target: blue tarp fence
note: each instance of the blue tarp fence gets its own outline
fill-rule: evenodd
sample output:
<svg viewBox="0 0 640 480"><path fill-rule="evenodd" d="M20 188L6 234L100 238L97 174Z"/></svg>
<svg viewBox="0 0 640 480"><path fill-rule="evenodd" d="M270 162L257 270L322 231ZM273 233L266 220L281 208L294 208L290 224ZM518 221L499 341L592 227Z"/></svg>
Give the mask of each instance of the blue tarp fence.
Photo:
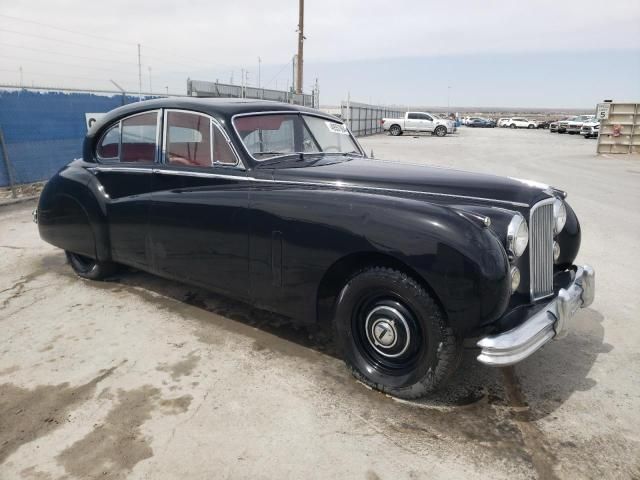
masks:
<svg viewBox="0 0 640 480"><path fill-rule="evenodd" d="M106 112L124 104L138 101L138 97L116 94L102 94L48 91L32 91L23 90L0 90L0 127L3 132L9 159L13 167L15 184L21 184L47 180L64 165L82 156L82 143L87 130L85 114ZM6 168L5 162L0 159L0 187L9 186L9 173Z"/></svg>

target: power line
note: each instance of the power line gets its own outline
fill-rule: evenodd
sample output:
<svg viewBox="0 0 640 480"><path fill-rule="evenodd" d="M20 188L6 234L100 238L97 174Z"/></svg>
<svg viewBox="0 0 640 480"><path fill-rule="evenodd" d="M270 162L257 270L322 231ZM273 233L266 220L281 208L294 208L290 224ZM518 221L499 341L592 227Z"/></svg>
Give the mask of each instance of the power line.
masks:
<svg viewBox="0 0 640 480"><path fill-rule="evenodd" d="M76 34L99 39L106 40L110 42L115 42L131 46L135 46L135 43L125 41L112 38L105 37L92 34L65 29L60 27L45 23L27 19L17 17L4 14L0 14L0 17L2 17L27 23L30 23L61 31L68 33Z"/></svg>
<svg viewBox="0 0 640 480"><path fill-rule="evenodd" d="M103 77L102 78L94 77L78 76L74 74L73 75L65 74L59 74L47 72L39 72L28 70L24 70L24 75L39 76L53 76L66 78L67 80L71 80L78 79L99 81L104 82L108 81L108 79ZM4 69L0 69L3 72L18 73L14 70Z"/></svg>
<svg viewBox="0 0 640 480"><path fill-rule="evenodd" d="M68 33L106 40L110 42L115 42L130 46L137 46L137 43L124 41L96 35L67 29L62 28L45 23L7 15L0 13L0 17L8 18L10 19L43 26ZM143 57L154 59L164 63L171 63L175 65L188 66L190 69L192 66L182 62L175 62L167 61L166 57L185 59L201 65L202 59L198 59L187 57L181 54L172 54L167 52L166 49L150 46L142 43L143 51L148 50L157 51L163 53L163 57L159 57L151 55L143 55ZM8 31L14 33L33 36L37 36L33 34L29 34L16 31L12 31L0 28L0 30ZM52 39L52 40L76 45L87 46L79 44L61 40ZM103 50L114 51L116 50L102 48ZM37 37L41 39L46 37ZM101 47L92 47L96 49Z"/></svg>
<svg viewBox="0 0 640 480"><path fill-rule="evenodd" d="M28 36L45 40L68 44L85 48L97 49L102 50L109 51L113 53L123 54L123 51L100 47L94 45L90 45L73 42L66 40L62 40L50 37L35 34L8 29L2 28L0 26L0 31L20 35Z"/></svg>
<svg viewBox="0 0 640 480"><path fill-rule="evenodd" d="M120 63L134 66L138 64L135 62L130 62L119 60L104 58L105 57L98 58L95 56L91 57L64 53L57 51L35 48L1 42L0 41L0 45L9 46L7 47L17 48L55 55L76 58L86 60L103 60L116 63Z"/></svg>
<svg viewBox="0 0 640 480"><path fill-rule="evenodd" d="M128 75L133 72L126 72L122 70L116 70L111 68L101 67L88 66L83 64L72 64L49 60L38 60L26 59L22 57L18 57L0 54L0 58L6 58L16 60L21 63L42 63L53 64L63 66L73 67L94 70L99 70L111 72L115 72L124 73Z"/></svg>

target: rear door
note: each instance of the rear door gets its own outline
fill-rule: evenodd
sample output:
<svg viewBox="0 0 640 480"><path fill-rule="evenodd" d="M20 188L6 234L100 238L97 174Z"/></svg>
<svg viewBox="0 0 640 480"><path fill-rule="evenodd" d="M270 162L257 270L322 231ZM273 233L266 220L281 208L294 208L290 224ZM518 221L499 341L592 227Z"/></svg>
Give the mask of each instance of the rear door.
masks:
<svg viewBox="0 0 640 480"><path fill-rule="evenodd" d="M96 175L104 194L108 198L107 209L112 257L117 262L145 268L149 266L145 248L148 215L151 204L152 180L153 169L160 155L159 145L161 114L161 110L154 110L133 115L116 122L108 128L97 143L95 155L98 165L90 170Z"/></svg>
<svg viewBox="0 0 640 480"><path fill-rule="evenodd" d="M162 161L155 170L153 176L153 200L150 218L150 235L148 247L155 270L160 274L197 284L243 299L248 297L248 251L249 245L248 202L250 185L244 168L226 133L216 121L207 115L185 110L165 110L164 120Z"/></svg>

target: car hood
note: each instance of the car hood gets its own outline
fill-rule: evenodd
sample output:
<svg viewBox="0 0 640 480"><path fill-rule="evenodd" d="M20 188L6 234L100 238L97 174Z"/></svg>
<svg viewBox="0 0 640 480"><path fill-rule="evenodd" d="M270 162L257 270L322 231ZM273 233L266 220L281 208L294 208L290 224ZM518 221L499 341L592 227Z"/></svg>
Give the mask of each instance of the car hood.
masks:
<svg viewBox="0 0 640 480"><path fill-rule="evenodd" d="M357 188L383 194L412 195L419 195L425 199L452 204L469 203L489 204L506 208L513 207L527 207L553 194L552 188L540 183L512 178L462 171L441 167L376 160L357 157L346 158L327 155L309 165L281 165L272 172L274 180L306 183L311 184L325 184L342 188Z"/></svg>

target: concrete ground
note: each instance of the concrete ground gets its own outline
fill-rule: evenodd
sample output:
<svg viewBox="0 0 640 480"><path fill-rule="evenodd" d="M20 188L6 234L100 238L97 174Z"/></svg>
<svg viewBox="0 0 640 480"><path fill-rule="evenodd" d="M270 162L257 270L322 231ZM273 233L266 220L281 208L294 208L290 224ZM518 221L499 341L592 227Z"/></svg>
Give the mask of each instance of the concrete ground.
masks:
<svg viewBox="0 0 640 480"><path fill-rule="evenodd" d="M139 272L124 272L110 282L90 282L74 277L61 251L40 241L30 217L33 202L0 208L0 479L117 478L149 479L276 478L436 479L441 478L640 478L640 288L634 274L640 270L640 158L594 155L595 141L543 131L475 130L462 128L457 135L443 138L374 136L361 141L379 157L535 179L566 189L583 226L583 244L578 261L592 264L597 272L597 295L592 306L579 312L569 337L552 343L513 369L497 370L478 365L468 350L459 372L441 395L415 402L398 401L368 389L353 380L335 356L326 332L293 327L283 319L190 287Z"/></svg>

